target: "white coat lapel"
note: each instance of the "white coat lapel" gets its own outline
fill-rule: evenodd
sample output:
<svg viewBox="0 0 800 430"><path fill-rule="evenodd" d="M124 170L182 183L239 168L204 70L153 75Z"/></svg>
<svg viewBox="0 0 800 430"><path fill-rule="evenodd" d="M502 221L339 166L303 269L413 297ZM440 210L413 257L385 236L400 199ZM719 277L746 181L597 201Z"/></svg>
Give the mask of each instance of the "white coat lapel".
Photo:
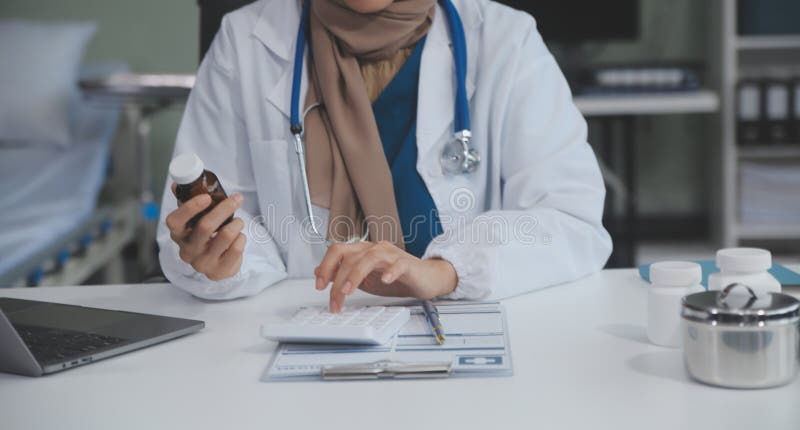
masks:
<svg viewBox="0 0 800 430"><path fill-rule="evenodd" d="M301 12L299 2L288 2L281 0L268 0L264 5L252 33L255 38L282 60L282 68L278 77L271 88L267 87L266 94L266 99L284 114L288 119L290 115L290 108L295 49L297 41L297 34ZM301 89L301 102L305 99L304 95L308 84L307 80L307 61L304 60Z"/></svg>
<svg viewBox="0 0 800 430"><path fill-rule="evenodd" d="M445 131L450 135L454 118L455 102L455 66L447 18L442 6L437 6L434 22L427 37L421 60L418 104L417 111L417 132L418 160L439 159L438 154L434 155L430 154L439 139ZM473 30L482 22L482 15L473 2L455 2L464 25L466 34L468 56L467 85L467 95L470 101L475 91L475 75L478 53L477 33Z"/></svg>

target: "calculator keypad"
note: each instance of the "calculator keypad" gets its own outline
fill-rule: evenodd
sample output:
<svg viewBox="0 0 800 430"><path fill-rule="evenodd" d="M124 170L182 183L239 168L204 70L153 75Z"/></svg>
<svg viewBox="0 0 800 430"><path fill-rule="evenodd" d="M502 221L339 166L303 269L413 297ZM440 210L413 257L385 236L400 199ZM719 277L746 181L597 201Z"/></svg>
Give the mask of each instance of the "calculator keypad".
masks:
<svg viewBox="0 0 800 430"><path fill-rule="evenodd" d="M408 308L397 306L370 306L364 307L346 306L340 313L334 314L328 312L327 308L317 307L301 308L288 320L262 325L262 336L275 340L289 342L338 343L378 345L389 341L411 317Z"/></svg>
<svg viewBox="0 0 800 430"><path fill-rule="evenodd" d="M291 318L290 323L296 325L327 326L347 326L360 327L371 326L378 331L382 330L398 316L402 313L403 309L398 307L370 306L368 307L347 307L343 308L341 313L335 314L329 312L323 308L302 308Z"/></svg>

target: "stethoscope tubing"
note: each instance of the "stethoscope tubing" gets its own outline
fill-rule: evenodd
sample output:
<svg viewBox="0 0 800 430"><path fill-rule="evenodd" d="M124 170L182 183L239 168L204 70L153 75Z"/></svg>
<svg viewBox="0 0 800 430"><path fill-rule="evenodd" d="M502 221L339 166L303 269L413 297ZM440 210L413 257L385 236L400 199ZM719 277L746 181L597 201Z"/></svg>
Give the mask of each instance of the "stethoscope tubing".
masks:
<svg viewBox="0 0 800 430"><path fill-rule="evenodd" d="M290 130L294 137L295 150L297 154L307 213L312 232L315 236L325 239L329 244L333 243L319 230L314 218L305 156L303 120L300 115L300 97L304 59L310 28L311 0L306 0L303 6L297 33L291 94L290 119ZM478 154L470 148L471 128L469 106L466 87L466 76L468 63L465 32L461 18L451 0L439 0L447 16L449 31L453 44L453 54L455 63L456 93L454 111L454 134L456 141L460 143L465 156L471 153ZM369 234L366 228L361 238L355 237L344 243L352 243L367 240ZM313 55L309 48L309 56Z"/></svg>
<svg viewBox="0 0 800 430"><path fill-rule="evenodd" d="M460 16L452 2L449 0L439 0L444 9L448 17L448 24L451 38L453 42L454 60L456 65L455 69L456 79L456 95L454 111L454 133L471 130L469 106L467 97L466 78L468 63L465 32Z"/></svg>

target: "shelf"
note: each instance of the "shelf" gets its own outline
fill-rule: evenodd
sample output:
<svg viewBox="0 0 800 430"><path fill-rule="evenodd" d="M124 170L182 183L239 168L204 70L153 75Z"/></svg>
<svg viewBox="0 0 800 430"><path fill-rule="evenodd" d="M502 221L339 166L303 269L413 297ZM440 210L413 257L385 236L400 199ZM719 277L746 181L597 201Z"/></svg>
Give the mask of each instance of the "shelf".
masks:
<svg viewBox="0 0 800 430"><path fill-rule="evenodd" d="M796 48L800 49L800 35L766 35L762 36L740 36L735 39L737 48L745 50L772 49L791 49Z"/></svg>
<svg viewBox="0 0 800 430"><path fill-rule="evenodd" d="M774 223L770 224L739 224L737 230L737 235L739 239L766 239L795 240L800 239L800 224L779 224Z"/></svg>
<svg viewBox="0 0 800 430"><path fill-rule="evenodd" d="M719 109L719 99L716 93L710 90L697 90L699 91L668 93L641 93L576 96L574 100L579 110L586 116L644 115L703 113L713 113Z"/></svg>
<svg viewBox="0 0 800 430"><path fill-rule="evenodd" d="M702 241L667 240L663 241L644 241L637 246L636 257L636 264L638 265L661 261L679 260L683 261L700 260L714 260L716 252L718 248L718 244L707 241Z"/></svg>
<svg viewBox="0 0 800 430"><path fill-rule="evenodd" d="M781 145L765 144L755 144L751 146L737 146L738 157L741 159L775 159L800 158L800 143L796 144L785 144Z"/></svg>

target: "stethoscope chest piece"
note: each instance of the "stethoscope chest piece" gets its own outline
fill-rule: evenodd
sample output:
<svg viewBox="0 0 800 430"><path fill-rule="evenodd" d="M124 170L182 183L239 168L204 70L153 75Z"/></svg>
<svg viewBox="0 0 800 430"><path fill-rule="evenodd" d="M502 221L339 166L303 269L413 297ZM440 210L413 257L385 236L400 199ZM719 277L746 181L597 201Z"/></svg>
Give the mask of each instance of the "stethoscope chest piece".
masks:
<svg viewBox="0 0 800 430"><path fill-rule="evenodd" d="M471 134L467 129L455 134L455 138L446 144L442 151L440 161L443 172L447 175L455 175L472 173L476 171L480 163L480 154L470 144Z"/></svg>

